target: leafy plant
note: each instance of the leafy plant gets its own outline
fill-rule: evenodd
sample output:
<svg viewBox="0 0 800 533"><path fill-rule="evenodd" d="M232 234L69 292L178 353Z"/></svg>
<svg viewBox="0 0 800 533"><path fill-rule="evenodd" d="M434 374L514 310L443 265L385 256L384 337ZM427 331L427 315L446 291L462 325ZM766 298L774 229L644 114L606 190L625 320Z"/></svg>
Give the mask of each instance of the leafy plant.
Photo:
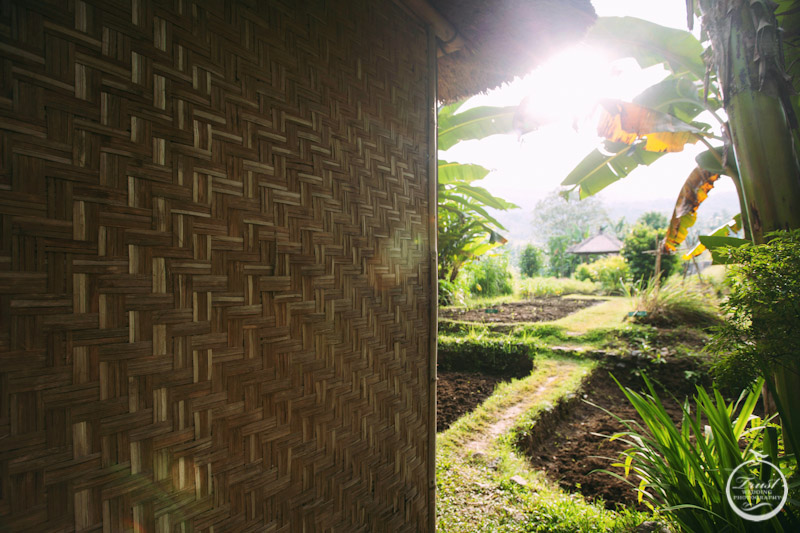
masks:
<svg viewBox="0 0 800 533"><path fill-rule="evenodd" d="M518 208L514 204L491 194L485 188L474 185L474 182L484 178L490 171L480 165L460 163L438 160L438 277L454 282L461 267L466 263L505 243L506 239L499 233L505 229L490 213L488 209L503 210ZM438 145L440 150L446 150L464 140L479 139L496 134L507 134L515 131L514 120L518 107L478 107L459 112L465 101L441 107L438 114Z"/></svg>
<svg viewBox="0 0 800 533"><path fill-rule="evenodd" d="M630 275L630 268L624 258L618 255L600 258L591 263L585 264L581 264L576 271L575 277L580 280L589 280L600 284L604 293L609 294L620 294L624 291L623 287Z"/></svg>
<svg viewBox="0 0 800 533"><path fill-rule="evenodd" d="M634 421L618 419L627 429L610 438L620 440L630 447L623 453L624 461L611 465L623 469L623 475L605 471L614 476L626 480L638 491L639 501L645 501L648 506L663 511L670 520L683 531L716 533L720 531L747 532L755 530L781 532L797 531L797 517L788 513L771 519L760 526L739 516L728 503L725 490L728 478L737 467L751 460L768 456L775 460L773 451L778 447L775 433L762 419L752 416L758 397L758 388L745 390L735 403L728 404L716 388L711 396L701 387L697 387L696 405L693 410L686 400L681 407L682 417L679 426L672 420L649 379L643 376L649 394L641 394L617 383L644 422L644 427ZM631 476L639 481L630 481Z"/></svg>
<svg viewBox="0 0 800 533"><path fill-rule="evenodd" d="M520 272L525 277L533 277L537 275L543 267L544 259L542 250L532 244L528 244L522 252L520 259Z"/></svg>
<svg viewBox="0 0 800 533"><path fill-rule="evenodd" d="M779 376L775 386L778 397L778 407L786 435L795 451L800 443L800 419L795 411L800 402L800 391L781 379L781 370L793 375L798 372L797 349L800 343L800 230L770 233L770 242L761 245L747 244L737 248L729 247L719 252L730 263L726 280L730 290L727 300L721 306L728 319L718 329L708 349L719 356L715 366L717 376L728 384L746 386L761 377Z"/></svg>
<svg viewBox="0 0 800 533"><path fill-rule="evenodd" d="M469 292L473 295L477 296L490 297L513 294L512 276L508 268L508 257L503 254L483 256L480 260L469 265L467 274L469 279L468 284Z"/></svg>

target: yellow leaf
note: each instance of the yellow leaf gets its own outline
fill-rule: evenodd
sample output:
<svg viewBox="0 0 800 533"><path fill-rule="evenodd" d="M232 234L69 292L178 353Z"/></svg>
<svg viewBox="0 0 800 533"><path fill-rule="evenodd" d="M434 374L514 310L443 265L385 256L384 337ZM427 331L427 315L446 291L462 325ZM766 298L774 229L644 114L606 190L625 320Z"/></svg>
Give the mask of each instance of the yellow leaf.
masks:
<svg viewBox="0 0 800 533"><path fill-rule="evenodd" d="M644 489L646 486L646 480L642 479L639 484L638 491L638 503L642 503L644 494L645 494Z"/></svg>
<svg viewBox="0 0 800 533"><path fill-rule="evenodd" d="M670 224L664 242L664 251L673 253L685 239L688 234L688 230L696 221L698 207L707 198L708 194L720 176L697 166L683 185L675 206Z"/></svg>
<svg viewBox="0 0 800 533"><path fill-rule="evenodd" d="M685 144L697 142L696 134L702 134L701 130L666 113L632 103L615 100L603 100L597 134L611 141L632 144L638 139L643 137L647 139L644 149L648 151L659 152L675 152L682 151Z"/></svg>
<svg viewBox="0 0 800 533"><path fill-rule="evenodd" d="M698 138L691 132L659 132L646 135L646 143L644 149L653 152L678 152L683 151L685 145L697 143Z"/></svg>

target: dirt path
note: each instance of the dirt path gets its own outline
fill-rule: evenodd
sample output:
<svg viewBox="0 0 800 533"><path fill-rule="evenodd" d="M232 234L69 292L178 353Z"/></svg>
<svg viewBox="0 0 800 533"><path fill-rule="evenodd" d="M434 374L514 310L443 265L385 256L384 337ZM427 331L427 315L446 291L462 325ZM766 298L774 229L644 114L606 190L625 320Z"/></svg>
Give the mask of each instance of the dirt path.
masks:
<svg viewBox="0 0 800 533"><path fill-rule="evenodd" d="M534 369L534 374L540 373L539 384L536 389L510 399L509 404L498 412L488 426L476 432L473 438L465 444L464 449L472 453L486 453L494 441L510 429L523 413L541 404L552 400L551 387L558 378L582 370L577 364L564 360L549 360L546 367Z"/></svg>
<svg viewBox="0 0 800 533"><path fill-rule="evenodd" d="M499 417L484 431L478 434L475 439L467 443L466 448L468 451L485 453L491 443L508 430L521 415L536 404L540 402L543 395L551 384L555 381L556 376L550 376L532 395L523 397L516 403L501 412Z"/></svg>

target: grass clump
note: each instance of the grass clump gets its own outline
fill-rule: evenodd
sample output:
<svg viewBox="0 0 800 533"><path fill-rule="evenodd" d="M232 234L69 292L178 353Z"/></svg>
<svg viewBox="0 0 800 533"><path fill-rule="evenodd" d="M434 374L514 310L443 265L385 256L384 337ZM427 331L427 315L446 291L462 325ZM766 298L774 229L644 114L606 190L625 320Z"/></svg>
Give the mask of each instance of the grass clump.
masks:
<svg viewBox="0 0 800 533"><path fill-rule="evenodd" d="M672 277L662 284L651 281L632 286L627 289L634 306L633 317L635 322L662 327L673 327L685 325L693 327L706 327L720 324L722 320L719 313L715 295L703 285L696 281L683 281L678 277Z"/></svg>

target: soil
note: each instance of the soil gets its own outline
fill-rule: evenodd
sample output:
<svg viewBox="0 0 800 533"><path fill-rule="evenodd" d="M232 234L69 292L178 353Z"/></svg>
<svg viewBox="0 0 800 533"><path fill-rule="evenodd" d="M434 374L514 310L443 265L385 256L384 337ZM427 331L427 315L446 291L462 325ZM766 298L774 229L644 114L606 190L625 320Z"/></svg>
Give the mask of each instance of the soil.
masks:
<svg viewBox="0 0 800 533"><path fill-rule="evenodd" d="M615 382L609 376L610 371L624 386L640 390L646 388L639 371L643 363L637 358L628 357L599 369L586 383L580 398L562 410L564 414L540 428L539 435L532 436L527 444L529 457L533 466L546 472L547 476L556 481L566 490L582 493L587 501L602 499L608 509L614 509L618 504L645 510L643 505L637 503L637 493L629 484L608 474L594 471L604 469L623 475L623 469L609 466L613 462L621 462L620 453L627 447L622 441L610 441L601 435L609 436L625 429L616 419L588 402L604 408L623 419L634 419L641 421ZM673 420L680 420L681 409L669 394L680 400L695 393L695 382L686 376L697 376L697 359L690 357L681 357L659 363L645 363L648 377L657 382L656 389Z"/></svg>
<svg viewBox="0 0 800 533"><path fill-rule="evenodd" d="M533 466L542 470L565 490L581 493L587 501L603 500L608 509L624 506L646 510L637 500L637 494L631 485L608 474L593 471L603 469L623 474L622 469L609 466L614 462L621 462L620 453L627 447L622 441L609 441L607 437L625 429L614 417L589 403L597 405L622 418L640 420L618 386L609 375L609 371L625 386L639 391L645 388L640 372L645 369L673 420L680 420L681 410L672 397L680 399L695 394L697 379L706 387L709 383L696 357L667 356L655 361L634 350L635 355L611 356L585 383L579 396L557 406L537 423L538 430L519 443L526 451ZM603 301L553 297L493 306L490 313L483 310L440 309L440 317L464 321L506 323L554 320ZM471 411L491 395L496 385L511 377L497 377L474 373L440 372L437 386L437 431L443 431L461 416ZM659 336L671 344L682 344L696 349L703 345L702 340L687 330L659 330Z"/></svg>
<svg viewBox="0 0 800 533"><path fill-rule="evenodd" d="M452 423L465 414L473 410L492 394L497 384L509 378L485 375L476 373L454 372L439 372L437 378L437 433L446 430Z"/></svg>
<svg viewBox="0 0 800 533"><path fill-rule="evenodd" d="M483 309L477 309L469 310L457 308L439 309L439 317L453 320L491 323L534 322L556 320L582 309L606 301L601 299L584 299L561 297L547 297L545 298L535 298L520 302L515 302L504 304L500 304Z"/></svg>

